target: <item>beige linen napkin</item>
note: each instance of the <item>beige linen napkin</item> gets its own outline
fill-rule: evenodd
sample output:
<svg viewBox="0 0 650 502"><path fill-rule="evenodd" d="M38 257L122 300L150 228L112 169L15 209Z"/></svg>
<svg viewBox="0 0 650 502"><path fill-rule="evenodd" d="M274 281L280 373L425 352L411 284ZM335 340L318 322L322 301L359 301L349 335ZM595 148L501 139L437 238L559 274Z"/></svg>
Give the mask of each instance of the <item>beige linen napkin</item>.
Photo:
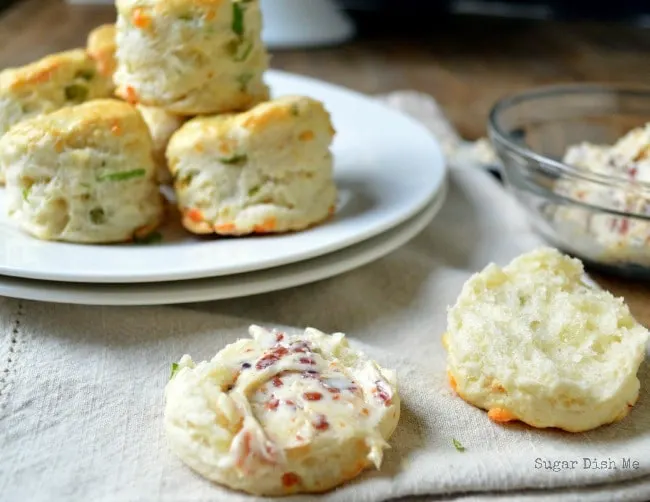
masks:
<svg viewBox="0 0 650 502"><path fill-rule="evenodd" d="M622 423L582 434L535 430L519 425L495 425L484 414L453 395L446 382L444 354L439 339L445 328L446 307L453 303L465 279L491 261L504 263L541 242L529 231L520 208L487 174L474 169L457 167L452 170L448 200L432 224L407 245L383 259L355 271L311 285L251 298L176 307L121 308L72 306L0 299L0 500L11 502L69 501L118 502L127 501L230 502L256 499L220 488L195 475L167 451L162 426L163 392L171 363L187 352L199 360L210 357L224 345L243 335L251 322L290 329L313 326L326 331L343 331L384 366L397 368L403 400L402 417L381 471L369 472L338 490L320 497L324 501L374 502L419 495L418 500L642 500L650 498L650 377L647 364L641 369L642 391L638 405ZM414 94L400 94L389 102L410 109L430 112L420 117L435 131L441 126L434 103ZM583 458L611 459L617 469L586 469ZM577 461L576 469L539 470L542 461ZM453 438L466 447L464 452L455 450ZM296 497L291 500L312 500L316 497Z"/></svg>

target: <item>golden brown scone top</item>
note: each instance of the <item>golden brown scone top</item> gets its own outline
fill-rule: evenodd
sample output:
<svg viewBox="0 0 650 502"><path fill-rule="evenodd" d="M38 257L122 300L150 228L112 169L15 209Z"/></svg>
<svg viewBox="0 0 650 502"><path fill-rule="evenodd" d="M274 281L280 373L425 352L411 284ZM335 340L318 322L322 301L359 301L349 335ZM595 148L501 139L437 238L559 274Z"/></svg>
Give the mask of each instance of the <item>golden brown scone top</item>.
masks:
<svg viewBox="0 0 650 502"><path fill-rule="evenodd" d="M116 28L114 24L104 24L91 31L87 39L87 50L89 55L96 61L99 73L107 77L112 76L116 68L117 64L115 57L116 47L115 34L116 36Z"/></svg>
<svg viewBox="0 0 650 502"><path fill-rule="evenodd" d="M104 144L107 133L116 138L115 144L120 144L119 138L127 133L131 136L135 135L139 139L134 143L151 142L147 126L138 111L130 104L114 99L97 99L75 106L63 108L57 111L26 120L13 127L7 135L16 144L28 145L46 138L50 140L59 139L58 149L62 150L67 147L80 147Z"/></svg>

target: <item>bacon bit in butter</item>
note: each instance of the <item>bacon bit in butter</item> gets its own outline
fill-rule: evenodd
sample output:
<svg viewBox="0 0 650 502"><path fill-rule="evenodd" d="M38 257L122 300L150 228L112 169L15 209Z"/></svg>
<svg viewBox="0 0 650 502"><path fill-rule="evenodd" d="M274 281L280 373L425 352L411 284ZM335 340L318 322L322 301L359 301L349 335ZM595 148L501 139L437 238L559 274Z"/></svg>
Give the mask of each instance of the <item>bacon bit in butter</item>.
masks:
<svg viewBox="0 0 650 502"><path fill-rule="evenodd" d="M323 395L319 392L305 392L303 395L306 400L311 401L318 401L322 399Z"/></svg>
<svg viewBox="0 0 650 502"><path fill-rule="evenodd" d="M295 404L296 403L292 400L286 400L285 403L290 406L294 406Z"/></svg>
<svg viewBox="0 0 650 502"><path fill-rule="evenodd" d="M340 395L336 394L335 394L332 399L334 400L338 400L340 399Z"/></svg>
<svg viewBox="0 0 650 502"><path fill-rule="evenodd" d="M375 384L376 386L374 390L377 397L384 402L385 406L390 406L392 402L391 397L387 390L381 381L377 381Z"/></svg>
<svg viewBox="0 0 650 502"><path fill-rule="evenodd" d="M316 430L323 431L328 429L329 427L329 423L324 415L320 414L322 415L318 415L316 419L313 423L313 425Z"/></svg>
<svg viewBox="0 0 650 502"><path fill-rule="evenodd" d="M273 386L278 387L279 387L283 386L283 382L281 378L279 376L275 376L272 380L272 382Z"/></svg>
<svg viewBox="0 0 650 502"><path fill-rule="evenodd" d="M272 365L278 361L284 356L288 353L288 349L284 347L276 347L266 354L260 358L256 365L256 369L262 370Z"/></svg>
<svg viewBox="0 0 650 502"><path fill-rule="evenodd" d="M289 473L284 473L282 477L282 483L284 487L291 487L299 483L300 481L300 477L296 474L292 472L287 472Z"/></svg>
<svg viewBox="0 0 650 502"><path fill-rule="evenodd" d="M507 410L503 408L493 408L488 411L488 418L496 422L502 423L512 421L517 419L512 413Z"/></svg>
<svg viewBox="0 0 650 502"><path fill-rule="evenodd" d="M340 389L333 387L327 387L328 392L336 394L340 393L341 391Z"/></svg>
<svg viewBox="0 0 650 502"><path fill-rule="evenodd" d="M291 343L290 348L292 352L299 353L305 353L311 351L311 349L308 343L303 341L296 341Z"/></svg>
<svg viewBox="0 0 650 502"><path fill-rule="evenodd" d="M267 403L266 408L272 411L278 410L277 409L279 405L279 401L277 398L273 398Z"/></svg>
<svg viewBox="0 0 650 502"><path fill-rule="evenodd" d="M284 334L282 333L277 333L276 336L276 340L277 342L281 342L284 338Z"/></svg>
<svg viewBox="0 0 650 502"><path fill-rule="evenodd" d="M314 360L310 358L306 357L301 357L298 361L302 364L307 364L312 365L316 364Z"/></svg>

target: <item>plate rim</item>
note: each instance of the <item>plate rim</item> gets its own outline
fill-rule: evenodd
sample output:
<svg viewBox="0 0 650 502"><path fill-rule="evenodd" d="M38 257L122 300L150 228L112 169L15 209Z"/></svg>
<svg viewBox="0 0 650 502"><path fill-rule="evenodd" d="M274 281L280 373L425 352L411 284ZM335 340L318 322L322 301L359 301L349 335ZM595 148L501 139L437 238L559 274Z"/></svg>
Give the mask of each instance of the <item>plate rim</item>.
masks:
<svg viewBox="0 0 650 502"><path fill-rule="evenodd" d="M45 281L0 275L0 296L17 299L50 303L95 306L122 306L127 307L189 304L249 297L297 287L335 277L366 265L386 256L402 247L423 231L439 213L447 199L449 188L448 178L446 176L441 189L428 205L413 217L387 232L339 251L307 260L278 267L229 276L224 276L183 281L171 281L137 284L125 289L119 284L101 284ZM170 284L173 291L173 299L161 300L170 290L165 288ZM214 287L214 283L236 281L238 289L229 284ZM281 284L277 278L263 276L286 274ZM51 297L52 291L60 295L61 289L66 290L62 297ZM196 283L201 283L201 288L196 289ZM98 294L99 289L109 290ZM73 288L80 291L70 293ZM144 291L156 289L153 293ZM262 275L262 280L254 277ZM57 293L58 284L62 285Z"/></svg>
<svg viewBox="0 0 650 502"><path fill-rule="evenodd" d="M141 275L123 272L115 274L99 268L82 274L63 270L36 270L24 267L18 268L0 264L0 275L26 279L76 283L111 284L141 284L193 280L217 277L222 277L264 270L301 262L342 250L382 234L407 221L425 207L435 198L447 176L448 169L441 146L438 140L423 124L407 114L389 106L380 100L348 88L312 77L271 68L266 74L272 78L285 78L309 86L318 86L331 92L342 93L373 106L381 108L388 114L398 115L402 120L410 123L411 127L419 129L428 136L432 151L431 164L439 172L440 182L428 197L424 197L407 211L401 212L399 216L390 218L378 225L373 225L345 239L333 240L326 245L317 247L294 255L289 254L279 255L273 258L226 267L205 266L198 269L185 268L171 272L165 271L150 271ZM60 243L52 242L47 244L76 245L73 243Z"/></svg>

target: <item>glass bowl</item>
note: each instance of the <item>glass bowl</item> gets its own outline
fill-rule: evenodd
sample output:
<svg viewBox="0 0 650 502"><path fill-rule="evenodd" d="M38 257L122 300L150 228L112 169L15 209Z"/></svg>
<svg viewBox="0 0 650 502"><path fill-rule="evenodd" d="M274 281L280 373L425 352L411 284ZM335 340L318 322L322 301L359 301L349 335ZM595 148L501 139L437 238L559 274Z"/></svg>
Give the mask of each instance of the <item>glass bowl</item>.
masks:
<svg viewBox="0 0 650 502"><path fill-rule="evenodd" d="M572 166L563 162L566 151L571 146L586 142L597 145L612 145L631 130L650 123L650 88L601 85L571 85L540 88L507 97L497 102L490 112L488 126L490 139L501 162L504 182L526 211L532 226L552 245L581 259L589 266L628 277L650 279L650 143L646 152L648 156L643 172L634 163L614 175L603 169L598 172Z"/></svg>

